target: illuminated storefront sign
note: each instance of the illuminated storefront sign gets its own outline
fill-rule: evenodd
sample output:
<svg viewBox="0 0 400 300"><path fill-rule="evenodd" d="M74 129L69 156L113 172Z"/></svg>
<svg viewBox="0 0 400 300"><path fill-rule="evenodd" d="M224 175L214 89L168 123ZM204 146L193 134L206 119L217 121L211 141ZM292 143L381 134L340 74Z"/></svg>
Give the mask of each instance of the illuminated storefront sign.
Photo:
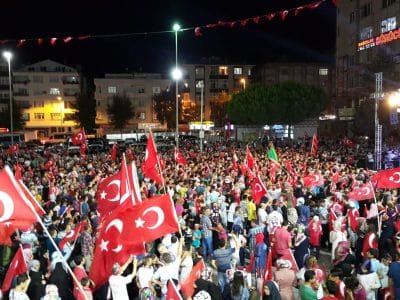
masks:
<svg viewBox="0 0 400 300"><path fill-rule="evenodd" d="M396 40L400 39L400 28L397 28L397 29L381 34L378 36L371 38L358 42L357 46L357 50L360 51L377 46L389 43Z"/></svg>

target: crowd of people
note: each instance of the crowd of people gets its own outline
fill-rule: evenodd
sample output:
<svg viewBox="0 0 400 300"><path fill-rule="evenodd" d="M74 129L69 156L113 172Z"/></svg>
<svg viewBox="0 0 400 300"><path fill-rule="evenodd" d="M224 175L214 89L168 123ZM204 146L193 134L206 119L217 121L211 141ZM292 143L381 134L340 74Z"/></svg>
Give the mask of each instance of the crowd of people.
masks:
<svg viewBox="0 0 400 300"><path fill-rule="evenodd" d="M142 201L167 191L173 200L181 231L167 235L146 245L147 253L139 257L133 256L123 265L113 264L109 281L103 287L95 286L89 275L101 221L97 208L96 191L99 182L119 170L120 159L112 160L109 153L77 156L47 151L40 155L33 149L21 149L11 156L3 149L0 161L0 168L9 165L15 169L18 162L22 167L22 179L44 210L43 223L48 233L39 225L16 231L12 237L12 245L1 245L1 274L3 278L17 249L21 244L29 272L14 278L13 287L3 296L12 299L63 299L166 299L169 281L173 280L177 286L187 278L195 265L201 260L206 264L203 272L194 283L192 299L232 299L236 300L257 299L329 299L369 300L376 299L400 299L400 203L396 189L375 191L377 197L362 201L355 201L346 196L354 187L369 182L373 171L357 167L356 153L358 149L327 143L319 148L317 155L311 155L308 143L276 149L280 166L271 171L272 164L267 155L268 147L259 146L250 148L256 165L252 170L246 170L246 148L237 144L209 144L201 154L197 145L182 145L181 153L186 157L187 165L177 164L171 151L160 153L165 164L163 171L166 186L161 186L144 177L140 169L145 154L133 151L133 158L137 165ZM77 239L62 246L62 256L49 238L49 234L61 249L59 242L79 224L85 224ZM261 199L256 200L250 185L255 173L261 178L268 191ZM308 186L304 184L303 177L318 173L324 179L316 185ZM73 279L63 261L68 262L77 280ZM234 155L239 158L237 167Z"/></svg>

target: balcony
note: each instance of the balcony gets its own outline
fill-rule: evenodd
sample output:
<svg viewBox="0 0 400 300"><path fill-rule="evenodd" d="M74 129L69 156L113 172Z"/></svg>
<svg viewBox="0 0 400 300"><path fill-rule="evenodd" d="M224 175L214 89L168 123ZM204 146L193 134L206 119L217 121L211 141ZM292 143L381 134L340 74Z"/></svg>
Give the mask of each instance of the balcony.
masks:
<svg viewBox="0 0 400 300"><path fill-rule="evenodd" d="M29 95L28 91L23 91L19 90L21 91L14 91L13 95L16 96L29 96Z"/></svg>
<svg viewBox="0 0 400 300"><path fill-rule="evenodd" d="M228 79L229 77L229 75L217 74L210 74L209 77L209 79Z"/></svg>
<svg viewBox="0 0 400 300"><path fill-rule="evenodd" d="M229 91L229 89L227 88L210 88L209 92L212 93L220 93L224 92L228 93Z"/></svg>

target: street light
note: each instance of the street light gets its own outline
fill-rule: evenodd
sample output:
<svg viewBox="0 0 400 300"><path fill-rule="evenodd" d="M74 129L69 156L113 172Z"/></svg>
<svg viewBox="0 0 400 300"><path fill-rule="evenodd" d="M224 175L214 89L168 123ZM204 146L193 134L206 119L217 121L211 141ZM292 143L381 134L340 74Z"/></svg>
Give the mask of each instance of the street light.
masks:
<svg viewBox="0 0 400 300"><path fill-rule="evenodd" d="M179 109L178 88L178 82L182 77L182 73L178 68L178 32L181 28L179 24L175 23L173 26L173 30L175 33L175 68L172 73L173 78L176 82L176 130L175 134L176 148L179 149Z"/></svg>
<svg viewBox="0 0 400 300"><path fill-rule="evenodd" d="M61 102L60 118L61 122L61 132L65 131L63 129L63 114L64 106L64 102L62 97L58 96L57 99L57 100Z"/></svg>
<svg viewBox="0 0 400 300"><path fill-rule="evenodd" d="M9 103L10 117L10 121L11 141L11 145L15 144L14 143L14 138L13 133L14 135L13 122L13 114L12 97L13 99L12 90L12 86L11 69L11 65L12 53L7 51L3 52L3 55L6 59L8 63L9 79Z"/></svg>
<svg viewBox="0 0 400 300"><path fill-rule="evenodd" d="M200 152L204 151L203 150L203 141L204 137L203 124L203 111L204 93L204 81L202 80L197 83L197 88L200 88L201 90L201 99L200 120L200 124L201 124L199 136L200 140Z"/></svg>
<svg viewBox="0 0 400 300"><path fill-rule="evenodd" d="M246 87L246 79L245 78L241 78L240 82L243 84L243 88L245 91Z"/></svg>

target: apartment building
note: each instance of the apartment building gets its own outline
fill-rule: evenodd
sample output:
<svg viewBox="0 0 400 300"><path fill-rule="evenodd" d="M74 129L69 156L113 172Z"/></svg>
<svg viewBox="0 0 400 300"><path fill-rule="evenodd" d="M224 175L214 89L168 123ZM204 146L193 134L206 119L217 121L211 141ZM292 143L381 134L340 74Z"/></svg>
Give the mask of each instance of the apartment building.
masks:
<svg viewBox="0 0 400 300"><path fill-rule="evenodd" d="M112 131L107 112L107 108L112 102L115 95L125 95L130 99L135 111L135 116L130 120L126 130L143 130L151 128L154 129L166 129L166 125L160 124L153 109L153 96L170 87L171 80L163 78L162 74L152 73L135 73L131 74L105 74L104 78L94 78L95 89L96 109L97 113L96 118L96 124L106 132Z"/></svg>
<svg viewBox="0 0 400 300"><path fill-rule="evenodd" d="M0 59L0 111L3 111L8 109L9 103L9 75L8 64L7 60L3 57L1 58Z"/></svg>
<svg viewBox="0 0 400 300"><path fill-rule="evenodd" d="M384 55L389 62L388 65L393 69L389 74L382 69L376 68L376 72L383 71L384 88L383 92L390 92L385 85L389 78L392 83L397 83L400 79L400 30L398 22L400 21L400 0L345 0L343 1L337 1L337 37L336 48L337 102L339 108L350 113L342 118L351 120L354 116L354 107L364 100L373 97L373 90L367 89L366 76L374 77L374 71L371 71L379 55Z"/></svg>
<svg viewBox="0 0 400 300"><path fill-rule="evenodd" d="M193 102L196 107L201 107L201 88L199 82L203 81L204 85L203 106L204 120L211 121L212 102L214 101L224 94L229 97L234 93L244 89L251 84L252 76L251 70L255 65L231 64L185 64L181 66L183 75L183 83L187 101ZM200 121L200 117L199 115L198 121Z"/></svg>
<svg viewBox="0 0 400 300"><path fill-rule="evenodd" d="M75 96L81 92L80 86L81 80L80 76L77 70L68 66L61 64L51 60L46 60L21 68L13 72L13 95L16 102L23 110L23 117L25 121L25 129L30 130L37 130L40 137L47 137L56 132L62 132L71 131L76 123L71 119L74 112L71 105L76 100Z"/></svg>

